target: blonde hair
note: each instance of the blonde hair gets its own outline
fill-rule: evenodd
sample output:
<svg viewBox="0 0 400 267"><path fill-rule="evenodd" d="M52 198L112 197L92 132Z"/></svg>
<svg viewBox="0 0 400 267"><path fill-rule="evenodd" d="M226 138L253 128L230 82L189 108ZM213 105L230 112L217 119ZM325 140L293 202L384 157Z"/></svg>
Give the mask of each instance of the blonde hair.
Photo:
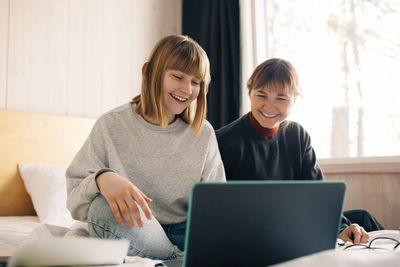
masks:
<svg viewBox="0 0 400 267"><path fill-rule="evenodd" d="M147 65L143 74L141 89L141 94L133 98L130 102L136 104L135 112L141 115L145 115L154 120L158 121L162 127L166 127L168 123L163 104L161 94L162 81L166 70L172 69L181 71L188 74L194 75L200 78L200 89L198 97L179 115L186 123L190 124L196 135L200 132L204 120L206 116L206 97L208 86L210 82L210 70L209 61L206 53L197 42L187 36L179 35L170 35L157 42L152 51L148 60Z"/></svg>
<svg viewBox="0 0 400 267"><path fill-rule="evenodd" d="M247 82L247 86L249 93L254 89L258 89L267 86L272 90L279 91L294 97L294 101L298 95L301 95L301 89L299 83L298 75L296 70L293 65L289 62L283 59L277 58L271 58L257 66L253 73Z"/></svg>

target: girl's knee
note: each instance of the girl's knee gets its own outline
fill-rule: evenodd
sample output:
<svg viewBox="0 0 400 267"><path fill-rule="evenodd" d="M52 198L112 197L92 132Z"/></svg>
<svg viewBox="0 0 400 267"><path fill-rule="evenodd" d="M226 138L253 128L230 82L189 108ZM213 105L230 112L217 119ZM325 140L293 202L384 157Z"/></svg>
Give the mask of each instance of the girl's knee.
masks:
<svg viewBox="0 0 400 267"><path fill-rule="evenodd" d="M106 239L126 239L130 241L128 253L129 256L138 256L156 259L173 259L182 256L183 254L179 248L173 245L168 238L161 226L155 218L149 220L145 220L145 224L143 228L139 228L137 225L132 229L128 227L126 223L122 226L118 224L105 198L101 195L98 195L92 202L89 208L88 217L88 230L91 237Z"/></svg>
<svg viewBox="0 0 400 267"><path fill-rule="evenodd" d="M88 222L88 231L90 236L93 237L104 239L121 239L119 235L114 231L113 227L112 227L105 222L101 222L97 221L98 222Z"/></svg>
<svg viewBox="0 0 400 267"><path fill-rule="evenodd" d="M96 222L96 220L102 220L109 221L114 219L114 216L110 208L108 203L105 198L101 195L98 195L92 202L89 208L88 215L88 222Z"/></svg>
<svg viewBox="0 0 400 267"><path fill-rule="evenodd" d="M118 233L118 224L115 219L113 214L108 204L108 203L102 195L98 195L92 202L89 208L88 215L88 229L90 236L99 238L108 239L119 239L120 237Z"/></svg>

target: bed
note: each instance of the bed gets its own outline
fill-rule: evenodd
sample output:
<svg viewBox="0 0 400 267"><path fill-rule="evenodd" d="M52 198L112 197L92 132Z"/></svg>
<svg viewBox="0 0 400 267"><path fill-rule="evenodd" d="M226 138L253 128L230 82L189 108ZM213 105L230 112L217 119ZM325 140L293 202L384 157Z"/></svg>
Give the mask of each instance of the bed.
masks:
<svg viewBox="0 0 400 267"><path fill-rule="evenodd" d="M73 229L78 223L71 218L65 204L66 196L65 173L67 166L82 145L89 133L94 123L94 119L53 115L19 111L0 110L0 257L3 261L0 266L4 266L4 259L11 256L17 252L19 248L36 237L44 226L52 225L65 229ZM335 250L315 254L278 265L283 267L302 266L353 266L359 264L366 266L397 266L400 261L400 248L392 250L393 243L387 242L386 249L382 251L376 250L354 249L349 251L339 247ZM154 260L133 258L127 258L126 266L154 266ZM393 230L373 233L373 236L390 236L400 240L400 232Z"/></svg>
<svg viewBox="0 0 400 267"><path fill-rule="evenodd" d="M1 239L0 250L0 256L6 257L12 255L16 248L17 248L24 243L26 239L34 229L40 225L40 222L37 216L0 216L0 235Z"/></svg>
<svg viewBox="0 0 400 267"><path fill-rule="evenodd" d="M34 229L44 222L62 225L68 227L74 223L67 210L65 204L66 193L65 188L65 170L67 166L82 145L89 133L94 123L94 119L43 114L31 112L0 110L0 234L0 256L10 256L23 242Z"/></svg>
<svg viewBox="0 0 400 267"><path fill-rule="evenodd" d="M94 124L94 119L79 117L54 115L31 112L0 110L0 266L5 266L5 262L20 252L22 247L26 248L29 243L45 237L60 237L71 236L75 238L87 235L87 232L83 231L85 224L73 220L66 206L66 185L65 172L68 165L83 144ZM125 257L126 265L143 267L148 266L153 266L157 261L136 257ZM104 247L104 243L95 244Z"/></svg>

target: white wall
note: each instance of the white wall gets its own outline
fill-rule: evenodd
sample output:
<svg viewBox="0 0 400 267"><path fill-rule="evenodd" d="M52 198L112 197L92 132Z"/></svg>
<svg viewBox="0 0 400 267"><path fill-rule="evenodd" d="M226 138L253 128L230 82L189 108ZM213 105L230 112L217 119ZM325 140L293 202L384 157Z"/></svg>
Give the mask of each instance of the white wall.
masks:
<svg viewBox="0 0 400 267"><path fill-rule="evenodd" d="M168 34L181 33L181 0L0 0L0 109L22 110L57 114L96 117L110 109L128 101L140 92L141 68L156 41Z"/></svg>

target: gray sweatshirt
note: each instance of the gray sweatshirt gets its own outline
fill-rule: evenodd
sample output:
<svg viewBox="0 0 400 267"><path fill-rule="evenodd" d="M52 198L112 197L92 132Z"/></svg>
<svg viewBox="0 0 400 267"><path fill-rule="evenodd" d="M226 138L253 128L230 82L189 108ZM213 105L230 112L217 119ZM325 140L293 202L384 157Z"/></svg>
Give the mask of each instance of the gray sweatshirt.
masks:
<svg viewBox="0 0 400 267"><path fill-rule="evenodd" d="M153 215L162 224L173 224L185 221L187 216L189 195L193 184L200 181L226 181L225 174L214 131L209 122L205 121L199 136L195 134L189 125L179 118L165 128L147 122L133 110L134 106L128 103L106 113L97 120L88 138L69 166L66 173L68 194L67 205L74 219L82 221L87 221L89 207L93 199L100 193L94 178L106 170L111 170L128 179L144 193L153 200L149 205Z"/></svg>

